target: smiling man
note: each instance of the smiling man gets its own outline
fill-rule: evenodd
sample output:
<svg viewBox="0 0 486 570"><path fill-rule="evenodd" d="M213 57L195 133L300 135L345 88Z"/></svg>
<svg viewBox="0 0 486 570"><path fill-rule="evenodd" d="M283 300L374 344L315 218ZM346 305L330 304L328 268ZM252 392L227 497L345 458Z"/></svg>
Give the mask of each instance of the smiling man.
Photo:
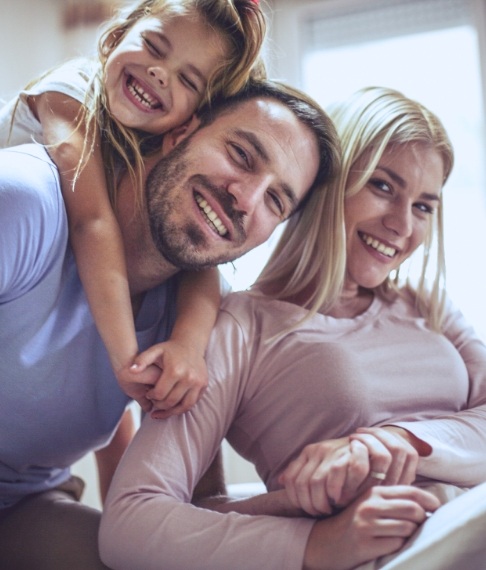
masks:
<svg viewBox="0 0 486 570"><path fill-rule="evenodd" d="M1 567L48 569L63 567L72 570L105 568L96 553L99 513L75 501L77 490L68 468L87 452L107 445L129 400L119 388L92 319L68 241L68 227L56 168L41 145L28 145L0 151L0 342L3 352L0 362L0 557ZM215 103L194 121L166 136L161 156L147 161L146 210L139 209L128 176L121 181L116 212L124 241L140 349L168 338L175 312L175 285L171 277L182 269L197 269L234 259L265 241L279 223L292 214L308 193L327 181L337 168L338 152L334 128L325 114L304 96L276 84L255 82L235 98Z"/></svg>

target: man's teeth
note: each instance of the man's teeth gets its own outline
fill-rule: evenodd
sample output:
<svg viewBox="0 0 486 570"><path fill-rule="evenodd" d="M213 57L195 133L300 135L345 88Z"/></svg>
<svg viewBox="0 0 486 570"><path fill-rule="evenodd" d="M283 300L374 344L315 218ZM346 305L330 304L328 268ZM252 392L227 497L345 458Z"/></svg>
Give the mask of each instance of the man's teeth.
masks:
<svg viewBox="0 0 486 570"><path fill-rule="evenodd" d="M397 251L396 249L385 245L374 238L363 233L361 235L364 242L369 246L381 253L391 258L394 257Z"/></svg>
<svg viewBox="0 0 486 570"><path fill-rule="evenodd" d="M206 200L199 195L196 195L196 201L199 206L201 210L205 215L209 225L221 236L225 236L228 232L228 231L222 222L214 211L209 205Z"/></svg>
<svg viewBox="0 0 486 570"><path fill-rule="evenodd" d="M148 93L146 92L140 84L136 83L134 79L131 77L127 83L127 87L130 92L141 104L145 106L149 109L153 109L157 108L161 106L158 100L154 98Z"/></svg>

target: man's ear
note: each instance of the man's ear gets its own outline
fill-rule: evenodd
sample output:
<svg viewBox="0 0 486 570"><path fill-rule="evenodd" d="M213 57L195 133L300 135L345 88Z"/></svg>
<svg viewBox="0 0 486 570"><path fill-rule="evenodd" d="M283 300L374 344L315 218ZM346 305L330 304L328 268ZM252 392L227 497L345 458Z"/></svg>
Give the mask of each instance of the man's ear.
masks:
<svg viewBox="0 0 486 570"><path fill-rule="evenodd" d="M194 114L191 118L186 121L183 125L176 127L164 135L162 145L162 150L164 155L168 153L183 140L193 133L200 125L200 120L198 116Z"/></svg>

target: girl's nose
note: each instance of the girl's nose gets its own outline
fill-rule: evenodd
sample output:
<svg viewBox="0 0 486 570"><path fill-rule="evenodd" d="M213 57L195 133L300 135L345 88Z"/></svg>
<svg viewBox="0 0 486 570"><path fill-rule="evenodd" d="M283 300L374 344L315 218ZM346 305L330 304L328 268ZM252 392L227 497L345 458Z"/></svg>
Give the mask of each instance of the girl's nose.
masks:
<svg viewBox="0 0 486 570"><path fill-rule="evenodd" d="M168 74L160 67L152 67L148 69L148 71L149 75L158 81L163 87L167 87L168 83Z"/></svg>

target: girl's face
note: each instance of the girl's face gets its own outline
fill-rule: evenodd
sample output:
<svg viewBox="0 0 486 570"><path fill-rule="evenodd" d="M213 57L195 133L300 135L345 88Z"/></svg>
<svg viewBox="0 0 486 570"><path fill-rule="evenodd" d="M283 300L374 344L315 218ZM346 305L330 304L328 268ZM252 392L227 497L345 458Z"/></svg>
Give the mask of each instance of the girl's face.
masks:
<svg viewBox="0 0 486 570"><path fill-rule="evenodd" d="M351 290L360 288L374 288L382 284L391 271L398 268L424 241L434 213L438 205L444 176L444 168L442 158L437 151L423 145L408 144L389 147L382 156L374 172L362 189L345 200L345 216L347 245L346 288ZM365 159L356 163L348 179L350 187L360 177L360 165L365 166Z"/></svg>
<svg viewBox="0 0 486 570"><path fill-rule="evenodd" d="M196 12L182 16L171 16L164 21L152 16L144 18L132 27L107 59L105 71L105 86L110 113L124 126L155 134L162 134L186 121L196 110L204 95L208 78L224 58L227 46L225 40L221 34L211 29Z"/></svg>

